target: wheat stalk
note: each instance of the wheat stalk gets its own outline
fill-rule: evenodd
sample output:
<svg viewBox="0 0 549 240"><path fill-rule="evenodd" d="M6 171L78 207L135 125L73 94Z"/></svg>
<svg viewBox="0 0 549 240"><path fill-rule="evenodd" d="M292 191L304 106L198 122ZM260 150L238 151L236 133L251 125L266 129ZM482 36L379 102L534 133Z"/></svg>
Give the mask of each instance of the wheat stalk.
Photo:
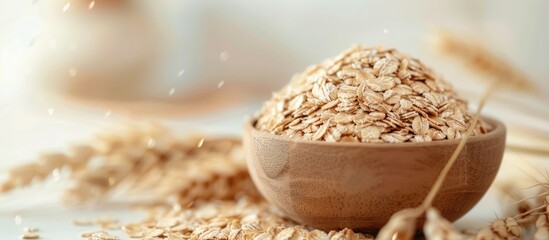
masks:
<svg viewBox="0 0 549 240"><path fill-rule="evenodd" d="M429 209L432 207L432 202L440 190L444 181L465 145L480 118L481 113L486 102L495 90L497 85L497 81L492 81L480 100L478 107L469 126L469 128L460 141L460 142L437 178L431 189L420 206L412 209L405 209L395 213L384 227L379 231L378 239L382 240L407 239L411 239L415 232L416 220Z"/></svg>
<svg viewBox="0 0 549 240"><path fill-rule="evenodd" d="M117 193L127 198L131 196L138 197L148 196L149 200L167 201L172 195L178 204L185 205L197 199L233 199L243 192L251 198L260 198L247 173L241 142L232 138L206 138L197 135L178 138L160 125L148 123L124 126L124 130L98 136L91 144L72 147L69 153L55 153L42 155L38 161L11 169L7 180L0 184L0 193L6 193L18 187L25 187L34 182L41 181L63 168L71 169L68 181L71 185L64 192L63 199L66 203L77 204L100 200Z"/></svg>
<svg viewBox="0 0 549 240"><path fill-rule="evenodd" d="M449 221L445 219L440 215L439 211L433 208L429 208L426 213L426 222L424 228L424 232L426 239L454 240L465 240L471 237L466 235L461 233L455 229Z"/></svg>
<svg viewBox="0 0 549 240"><path fill-rule="evenodd" d="M507 62L489 51L481 45L472 41L465 40L447 32L441 31L436 34L436 42L435 46L443 53L452 56L466 64L468 69L472 69L499 82L504 86L513 87L514 90L520 90L530 92L537 92L536 84L529 79L526 75Z"/></svg>
<svg viewBox="0 0 549 240"><path fill-rule="evenodd" d="M446 164L436 180L433 186L421 205L420 208L422 211L426 211L431 206L434 199L440 190L444 181L448 174L468 140L472 133L475 128L475 126L479 120L483 109L487 101L491 95L495 90L497 86L497 81L492 81L488 88L484 93L480 100L472 121L468 130L461 140L459 144Z"/></svg>
<svg viewBox="0 0 549 240"><path fill-rule="evenodd" d="M85 145L72 146L68 153L47 153L40 156L38 161L12 168L8 172L8 178L0 184L0 193L6 193L16 188L26 187L37 181L41 181L53 174L57 174L62 168L67 168L73 171L77 171L80 169L84 168L88 161L92 158L95 153L95 150L89 146Z"/></svg>
<svg viewBox="0 0 549 240"><path fill-rule="evenodd" d="M444 52L456 57L463 61L475 69L491 77L492 80L480 99L477 109L469 128L450 158L442 170L431 189L420 206L414 209L404 209L394 214L386 225L379 232L378 239L410 239L416 229L409 226L411 225L415 226L415 220L427 211L431 211L431 219L435 219L439 217L431 210L432 204L441 187L445 179L465 145L479 119L485 104L500 83L505 86L509 86L519 89L529 91L535 90L535 85L525 76L517 70L482 47L471 42L464 41L446 33L441 33L439 36L439 47ZM476 239L484 239L501 238L506 239L520 236L520 228L519 223L516 219L520 217L525 217L520 214L514 217L503 220L498 220L492 223L490 227L482 230L476 235ZM441 227L428 222L425 230L435 234L439 230L443 232L443 229L436 229ZM465 236L456 235L458 239ZM521 223L525 222L525 219L520 219ZM523 212L522 215L528 215Z"/></svg>

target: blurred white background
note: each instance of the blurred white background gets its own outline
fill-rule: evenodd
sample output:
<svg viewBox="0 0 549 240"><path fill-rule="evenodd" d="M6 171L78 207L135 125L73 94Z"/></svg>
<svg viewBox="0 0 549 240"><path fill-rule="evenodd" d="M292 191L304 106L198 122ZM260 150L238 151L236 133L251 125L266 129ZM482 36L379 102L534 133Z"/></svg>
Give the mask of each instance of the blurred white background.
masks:
<svg viewBox="0 0 549 240"><path fill-rule="evenodd" d="M436 69L445 74L450 81L461 82L460 77L444 71L446 63L439 61L426 47L426 38L437 29L449 30L473 39L481 40L485 45L525 72L548 93L549 83L545 79L549 72L546 67L549 51L544 45L549 39L549 30L543 25L547 20L543 13L549 8L549 2L541 0L532 0L525 2L488 0L478 1L439 1L433 0L411 1L291 1L261 2L248 0L228 1L180 1L170 0L148 1L109 1L114 2L132 2L128 6L112 7L95 15L76 10L78 4L84 4L87 11L89 0L72 0L72 7L62 12L67 0L43 0L13 1L1 0L0 5L0 45L2 49L2 80L14 75L14 65L24 58L23 71L32 73L45 64L76 59L68 56L70 50L85 48L84 41L92 38L103 50L103 55L96 53L96 58L89 57L90 52L84 52L96 65L104 61L117 66L134 64L141 57L151 59L154 51L158 70L147 77L145 84L151 86L162 94L172 87L185 90L205 81L267 82L279 87L294 73L313 63L318 62L356 43L371 44L382 44L398 48L425 61ZM94 7L98 12L105 1L98 0ZM44 52L44 48L51 48L56 45L57 53ZM102 18L104 25L89 22ZM44 60L44 55L60 58ZM182 68L184 72L183 77L176 77ZM42 46L29 46L42 42L47 42ZM220 62L220 55L224 55L225 60ZM111 40L109 47L104 43ZM32 81L46 81L41 78ZM87 47L95 47L89 42Z"/></svg>

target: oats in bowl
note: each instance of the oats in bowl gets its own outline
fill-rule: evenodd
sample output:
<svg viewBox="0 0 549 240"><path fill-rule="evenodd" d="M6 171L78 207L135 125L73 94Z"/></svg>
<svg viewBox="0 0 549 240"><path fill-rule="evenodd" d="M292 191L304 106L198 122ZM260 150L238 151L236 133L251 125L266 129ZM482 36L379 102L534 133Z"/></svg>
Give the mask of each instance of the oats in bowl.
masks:
<svg viewBox="0 0 549 240"><path fill-rule="evenodd" d="M272 98L266 102L257 116L256 129L295 139L340 142L368 142L373 143L426 142L440 140L461 138L467 130L471 117L465 100L461 99L448 83L418 60L391 48L377 47L366 47L358 45L348 49L338 56L321 64L312 66L302 73L295 75L283 89L274 93ZM480 122L472 135L477 135L487 132L486 126Z"/></svg>

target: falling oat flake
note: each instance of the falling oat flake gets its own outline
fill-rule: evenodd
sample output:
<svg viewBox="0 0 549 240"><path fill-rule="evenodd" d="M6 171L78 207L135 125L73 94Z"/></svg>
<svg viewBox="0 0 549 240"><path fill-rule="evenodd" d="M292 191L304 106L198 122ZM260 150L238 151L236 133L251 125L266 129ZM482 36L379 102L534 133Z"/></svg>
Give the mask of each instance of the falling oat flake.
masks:
<svg viewBox="0 0 549 240"><path fill-rule="evenodd" d="M184 69L181 69L178 73L178 77L181 77L183 75L184 71Z"/></svg>
<svg viewBox="0 0 549 240"><path fill-rule="evenodd" d="M52 177L55 183L56 182L60 179L60 172L58 168L57 168L53 170L52 173Z"/></svg>
<svg viewBox="0 0 549 240"><path fill-rule="evenodd" d="M17 215L14 217L14 221L16 225L21 225L22 221L22 217L21 215Z"/></svg>
<svg viewBox="0 0 549 240"><path fill-rule="evenodd" d="M112 112L113 111L109 110L105 112L104 117L106 118L110 116Z"/></svg>
<svg viewBox="0 0 549 240"><path fill-rule="evenodd" d="M390 33L389 32L388 29L383 29L383 33L386 34Z"/></svg>
<svg viewBox="0 0 549 240"><path fill-rule="evenodd" d="M182 208L181 204L176 203L175 202L172 206L173 211L180 211Z"/></svg>
<svg viewBox="0 0 549 240"><path fill-rule="evenodd" d="M229 55L227 51L224 51L220 53L219 57L220 61L227 61L229 57Z"/></svg>
<svg viewBox="0 0 549 240"><path fill-rule="evenodd" d="M224 85L224 81L220 81L217 86L217 88L220 88Z"/></svg>
<svg viewBox="0 0 549 240"><path fill-rule="evenodd" d="M149 148L154 148L156 144L155 140L151 138L149 139L147 144Z"/></svg>
<svg viewBox="0 0 549 240"><path fill-rule="evenodd" d="M172 96L175 92L175 88L171 88L169 92L169 95Z"/></svg>
<svg viewBox="0 0 549 240"><path fill-rule="evenodd" d="M63 12L67 12L70 7L70 2L68 2L64 5L63 9Z"/></svg>
<svg viewBox="0 0 549 240"><path fill-rule="evenodd" d="M53 108L49 108L48 111L49 116L52 116L54 113L54 109Z"/></svg>
<svg viewBox="0 0 549 240"><path fill-rule="evenodd" d="M94 6L95 5L95 1L91 1L89 5L89 6L90 11Z"/></svg>
<svg viewBox="0 0 549 240"><path fill-rule="evenodd" d="M197 147L198 145L198 148L202 147L204 142L204 138L202 138L198 143Z"/></svg>

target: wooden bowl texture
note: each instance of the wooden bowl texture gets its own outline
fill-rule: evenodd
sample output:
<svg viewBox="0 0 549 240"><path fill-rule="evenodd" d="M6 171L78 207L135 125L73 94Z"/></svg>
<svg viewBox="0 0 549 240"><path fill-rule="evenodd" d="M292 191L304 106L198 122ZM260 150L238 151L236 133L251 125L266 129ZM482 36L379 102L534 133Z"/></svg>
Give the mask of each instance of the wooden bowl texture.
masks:
<svg viewBox="0 0 549 240"><path fill-rule="evenodd" d="M396 211L418 206L427 194L441 170L459 143L460 139L417 143L335 143L319 141L291 140L284 137L255 129L253 120L248 120L245 127L244 144L249 171L255 184L266 199L282 210L292 219L300 223L325 230L348 228L365 231L375 231L381 228ZM494 128L488 133L470 138L449 174L434 202L434 206L441 211L442 215L451 221L455 221L471 209L483 196L493 181L499 169L505 146L506 128L500 121L483 117L484 121ZM420 219L418 226L422 225L424 220Z"/></svg>

